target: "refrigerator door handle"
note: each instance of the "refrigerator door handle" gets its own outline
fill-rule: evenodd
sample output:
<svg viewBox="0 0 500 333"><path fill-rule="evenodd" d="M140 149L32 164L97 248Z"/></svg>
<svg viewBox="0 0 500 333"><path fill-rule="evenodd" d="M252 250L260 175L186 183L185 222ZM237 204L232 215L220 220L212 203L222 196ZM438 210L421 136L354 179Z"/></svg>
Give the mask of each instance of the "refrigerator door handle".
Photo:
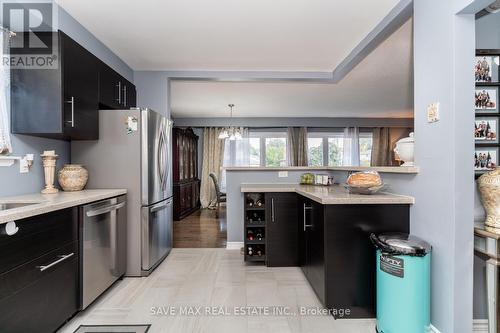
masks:
<svg viewBox="0 0 500 333"><path fill-rule="evenodd" d="M172 199L169 199L162 202L151 207L151 211L152 213L165 209L167 207L172 205Z"/></svg>
<svg viewBox="0 0 500 333"><path fill-rule="evenodd" d="M160 129L160 132L158 140L157 162L158 174L159 174L160 182L162 189L164 186L164 170L163 172L164 166L164 147L163 149L164 143L164 137L162 129Z"/></svg>

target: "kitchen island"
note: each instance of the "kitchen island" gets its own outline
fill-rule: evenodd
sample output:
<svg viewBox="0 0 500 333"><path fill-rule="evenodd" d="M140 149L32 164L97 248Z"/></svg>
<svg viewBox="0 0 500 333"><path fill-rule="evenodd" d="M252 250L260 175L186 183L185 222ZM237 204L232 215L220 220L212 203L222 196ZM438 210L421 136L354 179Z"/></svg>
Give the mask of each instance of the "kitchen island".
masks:
<svg viewBox="0 0 500 333"><path fill-rule="evenodd" d="M413 197L388 193L379 193L372 195L351 194L345 189L338 185L328 187L292 184L242 184L243 202L245 261L260 261L271 267L300 266L322 304L337 318L375 318L375 249L368 238L371 233L396 232L409 232L410 206L415 202Z"/></svg>

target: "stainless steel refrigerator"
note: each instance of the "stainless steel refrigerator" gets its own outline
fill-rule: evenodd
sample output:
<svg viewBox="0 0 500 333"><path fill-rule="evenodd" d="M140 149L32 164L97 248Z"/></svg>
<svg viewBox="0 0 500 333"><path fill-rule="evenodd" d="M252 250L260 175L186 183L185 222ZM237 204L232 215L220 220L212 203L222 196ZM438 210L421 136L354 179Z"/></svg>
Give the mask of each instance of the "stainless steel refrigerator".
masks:
<svg viewBox="0 0 500 333"><path fill-rule="evenodd" d="M127 188L127 276L148 276L168 254L172 247L173 220L172 203L172 155L171 151L172 121L158 113L148 109L132 109L128 110L99 110L99 141L71 141L71 157L72 163L85 165L89 172L88 188Z"/></svg>

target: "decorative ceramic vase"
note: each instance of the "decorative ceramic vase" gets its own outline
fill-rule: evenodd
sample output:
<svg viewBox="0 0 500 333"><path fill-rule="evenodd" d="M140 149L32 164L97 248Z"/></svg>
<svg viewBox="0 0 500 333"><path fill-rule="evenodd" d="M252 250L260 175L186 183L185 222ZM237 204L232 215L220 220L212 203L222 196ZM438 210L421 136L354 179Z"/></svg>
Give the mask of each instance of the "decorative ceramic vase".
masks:
<svg viewBox="0 0 500 333"><path fill-rule="evenodd" d="M59 183L64 191L79 191L83 189L87 183L88 179L88 172L82 165L76 164L67 164L58 172L58 179Z"/></svg>
<svg viewBox="0 0 500 333"><path fill-rule="evenodd" d="M400 139L396 144L394 151L404 163L400 166L414 166L414 134L415 133L411 132L408 137Z"/></svg>
<svg viewBox="0 0 500 333"><path fill-rule="evenodd" d="M47 194L54 194L60 191L56 188L54 186L56 164L58 157L55 153L55 151L43 151L45 152L41 155L42 159L44 173L45 183L45 188L40 193Z"/></svg>
<svg viewBox="0 0 500 333"><path fill-rule="evenodd" d="M481 196L481 200L487 214L485 224L486 229L492 232L500 234L500 167L498 167L494 170L486 173L479 177L478 182L478 186Z"/></svg>

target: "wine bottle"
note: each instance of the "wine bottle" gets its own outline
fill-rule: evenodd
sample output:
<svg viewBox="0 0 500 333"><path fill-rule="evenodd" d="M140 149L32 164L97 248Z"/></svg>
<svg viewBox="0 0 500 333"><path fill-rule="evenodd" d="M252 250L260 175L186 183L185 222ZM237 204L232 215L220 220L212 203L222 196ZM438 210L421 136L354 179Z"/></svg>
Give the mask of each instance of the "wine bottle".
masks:
<svg viewBox="0 0 500 333"><path fill-rule="evenodd" d="M257 240L261 241L262 239L263 241L263 235L261 229L257 229L256 236Z"/></svg>
<svg viewBox="0 0 500 333"><path fill-rule="evenodd" d="M253 248L250 246L249 245L247 252L249 256L253 256Z"/></svg>
<svg viewBox="0 0 500 333"><path fill-rule="evenodd" d="M259 207L263 206L262 205L262 201L259 199L258 201L257 199L256 205Z"/></svg>
<svg viewBox="0 0 500 333"><path fill-rule="evenodd" d="M251 241L254 240L254 234L252 230L248 230L247 233L247 239Z"/></svg>

